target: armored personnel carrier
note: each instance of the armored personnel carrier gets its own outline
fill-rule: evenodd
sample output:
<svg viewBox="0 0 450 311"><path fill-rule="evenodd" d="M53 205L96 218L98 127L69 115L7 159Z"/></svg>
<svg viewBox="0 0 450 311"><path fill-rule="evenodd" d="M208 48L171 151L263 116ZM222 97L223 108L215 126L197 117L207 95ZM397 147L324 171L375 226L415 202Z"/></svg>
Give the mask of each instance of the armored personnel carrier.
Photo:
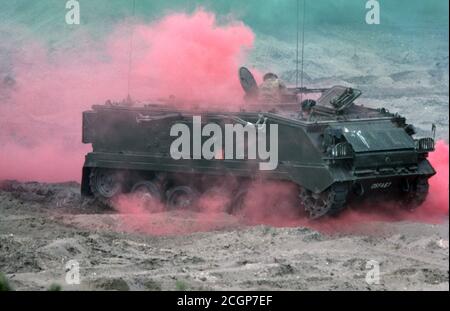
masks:
<svg viewBox="0 0 450 311"><path fill-rule="evenodd" d="M428 191L428 179L436 173L426 158L434 149L434 138L415 138L415 128L406 119L383 108L373 109L354 103L362 91L342 86L320 89L294 88L284 87L274 103L259 98L259 89L250 71L243 67L238 72L247 103L240 111L213 111L202 109L182 109L173 98L167 103L136 104L130 100L120 103L107 102L103 105L94 105L92 109L83 113L83 143L92 144L93 151L87 154L83 169L81 191L84 196L91 196L108 203L122 193L136 193L153 202L164 204L168 209L185 208L193 205L202 193L210 191L225 180L234 180L229 184L231 201L229 210L234 211L242 205L250 182L258 178L280 180L293 183L298 186L298 207L304 209L311 219L336 214L356 197L364 197L369 200L373 197L389 194L397 199L400 205L412 209L425 201ZM223 129L229 124L239 124L264 130L257 135L269 135L273 125L277 125L278 145L277 165L270 170L261 170L258 159L237 157L229 158L223 156L223 152L213 158L195 154L195 142L191 143L187 156L175 158L170 150L175 138L171 133L171 128L176 124L182 124L194 131L196 115L201 117L201 127L212 123ZM309 93L316 93L316 99L298 100Z"/></svg>

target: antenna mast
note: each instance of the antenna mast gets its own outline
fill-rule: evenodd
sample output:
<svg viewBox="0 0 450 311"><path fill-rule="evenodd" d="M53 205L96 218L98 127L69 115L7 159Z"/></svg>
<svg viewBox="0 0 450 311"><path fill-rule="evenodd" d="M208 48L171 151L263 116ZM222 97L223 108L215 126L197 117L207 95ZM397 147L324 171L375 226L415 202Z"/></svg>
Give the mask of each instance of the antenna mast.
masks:
<svg viewBox="0 0 450 311"><path fill-rule="evenodd" d="M297 4L296 11L296 23L297 28L296 39L296 88L298 88L299 68L298 69L299 61L299 1L301 0L297 0L296 3Z"/></svg>
<svg viewBox="0 0 450 311"><path fill-rule="evenodd" d="M301 89L303 89L304 73L304 48L305 26L305 19L306 13L305 15L306 7L306 0L303 0L302 19L302 36L301 57L301 72L300 85ZM298 87L298 48L299 22L299 1L301 0L297 0L297 66L296 83L296 87ZM300 92L300 102L302 102L303 98L303 92Z"/></svg>
<svg viewBox="0 0 450 311"><path fill-rule="evenodd" d="M128 70L128 82L127 87L128 99L130 99L130 81L131 73L132 59L133 43L134 29L132 23L134 20L135 14L135 10L136 2L137 1L133 0L132 16L132 20L130 24L131 30L130 40L129 51Z"/></svg>

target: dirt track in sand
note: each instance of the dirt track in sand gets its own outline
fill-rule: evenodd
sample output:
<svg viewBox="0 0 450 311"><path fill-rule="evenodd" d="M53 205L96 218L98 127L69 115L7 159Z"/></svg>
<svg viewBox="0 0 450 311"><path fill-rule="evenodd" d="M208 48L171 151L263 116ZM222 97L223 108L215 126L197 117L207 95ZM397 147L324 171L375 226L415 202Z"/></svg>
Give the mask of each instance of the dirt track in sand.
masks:
<svg viewBox="0 0 450 311"><path fill-rule="evenodd" d="M16 290L47 289L51 283L60 283L64 289L149 290L203 289L212 290L246 289L289 290L449 290L448 218L438 225L403 221L393 222L376 222L345 228L347 233L325 233L304 227L281 228L264 225L248 226L240 218L219 213L203 217L191 212L163 213L149 215L123 215L106 211L89 202L80 203L78 183L59 184L21 183L4 183L0 192L0 268ZM73 258L80 263L81 285L66 285L65 280L65 263ZM368 285L365 280L367 271L366 265L371 259L380 262L380 285ZM168 234L164 230L170 227L174 229Z"/></svg>

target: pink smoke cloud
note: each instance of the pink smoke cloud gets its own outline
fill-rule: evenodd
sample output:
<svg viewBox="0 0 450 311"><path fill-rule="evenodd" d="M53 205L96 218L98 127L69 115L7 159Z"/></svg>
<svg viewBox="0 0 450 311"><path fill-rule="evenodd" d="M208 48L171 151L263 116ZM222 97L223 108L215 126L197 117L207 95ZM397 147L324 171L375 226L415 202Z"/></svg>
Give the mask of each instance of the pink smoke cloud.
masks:
<svg viewBox="0 0 450 311"><path fill-rule="evenodd" d="M429 160L437 173L429 179L430 186L429 193L425 202L414 211L408 211L399 207L397 202L371 202L369 197L362 205L352 204L338 216L311 221L308 220L292 194L297 192L290 185L265 183L260 185L255 185L256 189L247 197L244 212L248 217L249 223L265 224L280 227L305 226L329 233L338 232L364 227L364 224L376 221L392 222L406 220L429 223L439 223L448 218L449 212L449 146L443 141L437 141L436 150L429 154Z"/></svg>
<svg viewBox="0 0 450 311"><path fill-rule="evenodd" d="M429 160L435 169L437 174L429 180L430 184L429 194L425 203L420 208L416 216L433 218L434 216L447 215L448 217L449 207L449 146L443 141L441 140L436 143L436 150L429 155Z"/></svg>
<svg viewBox="0 0 450 311"><path fill-rule="evenodd" d="M243 208L233 217L225 214L233 197L230 192L231 187L222 187L201 196L194 212L182 211L177 216L167 212L160 213L165 209L159 204L152 206L151 211L142 207L142 202L137 201L133 196L122 196L115 206L122 216L120 230L133 232L137 231L154 235L179 234L215 230L222 226L227 227L239 225L265 225L277 227L308 227L326 233L332 234L338 232L356 232L376 230L366 224L382 221L382 222L411 221L429 223L440 223L448 218L449 204L449 185L448 181L449 173L449 152L448 145L442 141L437 141L435 152L430 153L429 159L438 173L430 179L430 191L425 203L412 212L399 207L398 203L394 201L380 202L372 202L369 197L361 204L354 203L335 217L329 217L317 220L309 220L297 198L298 192L297 186L292 183L266 180L258 180L251 183L243 202ZM230 180L227 184L232 185L234 181Z"/></svg>
<svg viewBox="0 0 450 311"><path fill-rule="evenodd" d="M0 179L32 180L53 182L72 180L79 180L85 153L90 152L90 146L81 144L81 113L92 105L102 103L107 99L120 100L128 95L129 52L131 35L133 47L130 76L130 92L133 98L140 100L153 99L173 95L190 107L196 101L211 107L234 109L242 105L242 93L237 76L238 67L245 61L246 51L252 47L255 36L250 29L240 22L235 21L219 25L213 14L200 10L191 15L183 14L169 15L149 25L119 26L105 41L97 42L89 37L80 37L72 50L50 52L41 42L31 41L14 56L13 63L15 86L9 91L10 99L0 106ZM296 191L295 186L274 182L254 183L246 200L242 214L250 224L263 224L275 226L308 226L324 230L332 231L375 220L395 221L408 219L427 222L438 221L448 215L448 146L443 142L437 142L437 151L430 154L430 160L438 172L430 181L430 194L425 204L413 213L398 212L389 205L370 207L356 207L346 211L338 218L315 222L308 221L295 201ZM181 232L174 226L164 225L158 221L166 217L142 208L135 199L121 199L117 204L120 213L136 215L125 222L125 229L130 224L146 227L152 221L158 224L159 231L146 230L151 233ZM200 223L194 228L188 227L187 231L210 230L216 220L224 220L223 212L229 203L229 196L211 195L202 196L198 212L194 218Z"/></svg>
<svg viewBox="0 0 450 311"><path fill-rule="evenodd" d="M84 155L91 148L81 144L81 113L93 104L102 104L106 99L120 100L127 97L130 48L130 37L133 32L133 48L130 75L130 92L133 98L139 100L155 99L160 97L167 98L171 95L190 106L194 101L205 102L210 106L233 107L241 102L243 94L237 76L238 67L244 60L246 50L252 47L254 36L252 31L241 22L233 21L223 25L218 24L214 14L199 10L191 15L183 14L169 15L149 25L121 25L103 42L97 42L92 38L79 36L72 49L51 52L39 41L30 41L12 58L15 83L8 101L0 106L0 179L32 180L53 182L71 180L80 180Z"/></svg>

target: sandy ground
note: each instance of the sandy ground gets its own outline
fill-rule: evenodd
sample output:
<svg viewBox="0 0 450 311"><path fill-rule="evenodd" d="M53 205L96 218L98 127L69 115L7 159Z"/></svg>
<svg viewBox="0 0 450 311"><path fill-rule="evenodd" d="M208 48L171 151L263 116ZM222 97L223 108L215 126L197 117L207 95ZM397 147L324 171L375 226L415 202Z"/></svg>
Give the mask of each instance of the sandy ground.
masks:
<svg viewBox="0 0 450 311"><path fill-rule="evenodd" d="M90 202L81 202L77 183L53 184L3 182L0 193L0 268L16 290L45 290L53 283L57 283L67 290L175 290L179 289L198 290L432 290L449 290L449 234L448 219L439 224L404 222L374 222L357 227L347 228L346 233L324 233L305 227L280 228L261 225L248 227L241 218L223 214L201 218L193 212L157 213L148 218L137 215L125 215L103 210ZM80 285L69 285L65 283L66 263L70 260L78 260L80 267ZM365 265L372 260L378 261L380 270L380 284L367 284L365 275L373 268ZM169 226L178 229L165 235L160 229Z"/></svg>

